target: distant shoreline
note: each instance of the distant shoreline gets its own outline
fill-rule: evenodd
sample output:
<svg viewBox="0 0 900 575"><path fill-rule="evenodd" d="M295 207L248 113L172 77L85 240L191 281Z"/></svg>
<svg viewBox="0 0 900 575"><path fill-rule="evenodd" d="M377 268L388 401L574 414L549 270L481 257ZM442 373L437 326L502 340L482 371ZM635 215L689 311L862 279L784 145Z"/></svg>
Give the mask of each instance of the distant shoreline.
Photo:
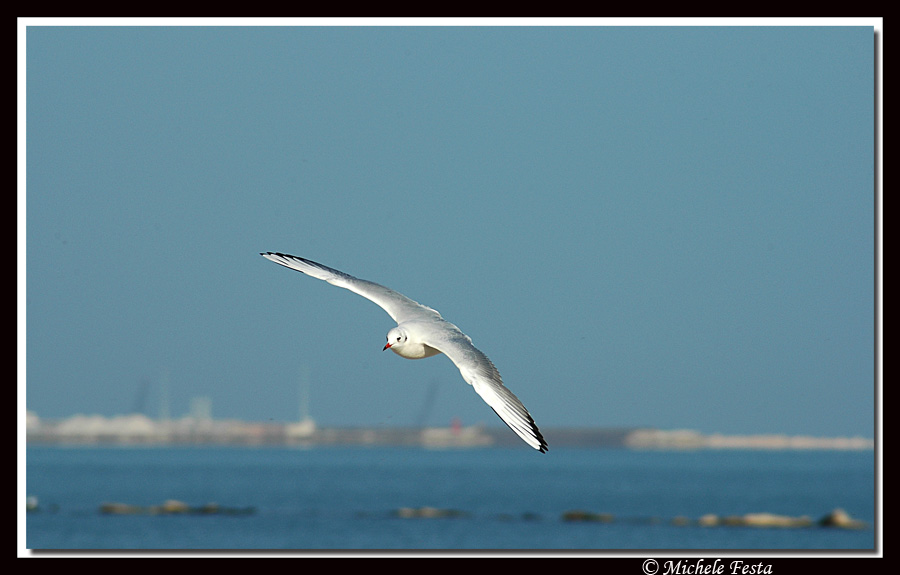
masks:
<svg viewBox="0 0 900 575"><path fill-rule="evenodd" d="M379 446L417 446L432 448L523 447L506 427L465 426L411 428L395 427L361 428L319 427L310 419L295 422L279 423L185 417L171 420L155 420L141 414L106 417L98 415L79 415L57 420L42 420L33 412L28 412L26 423L26 441L28 445L190 445ZM859 437L816 437L805 435L764 434L744 435L705 434L694 430L666 430L636 427L632 428L547 428L544 433L552 447L623 448L641 450L713 450L736 449L777 450L874 450L874 439Z"/></svg>

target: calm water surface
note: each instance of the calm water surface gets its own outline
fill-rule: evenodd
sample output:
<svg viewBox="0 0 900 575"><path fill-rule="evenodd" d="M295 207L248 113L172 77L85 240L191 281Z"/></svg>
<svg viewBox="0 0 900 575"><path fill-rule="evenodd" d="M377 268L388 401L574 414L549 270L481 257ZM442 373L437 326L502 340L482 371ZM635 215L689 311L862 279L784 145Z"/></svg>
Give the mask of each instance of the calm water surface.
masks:
<svg viewBox="0 0 900 575"><path fill-rule="evenodd" d="M144 447L28 447L27 452L27 493L38 498L40 509L27 515L26 546L31 549L297 549L320 550L375 549L554 549L577 550L691 549L872 550L875 544L875 477L873 452L809 451L704 451L680 452L601 449L555 449L544 455L525 449L428 450L412 448L340 448ZM670 521L678 516L694 519L710 513L722 516L761 512L818 519L839 506L869 526L860 530L676 526ZM224 507L253 511L234 515L105 515L98 510L105 501L152 507L172 498L196 507L212 502ZM454 517L409 519L396 516L399 509L427 506L457 511ZM572 509L613 515L610 523L563 521L562 514Z"/></svg>

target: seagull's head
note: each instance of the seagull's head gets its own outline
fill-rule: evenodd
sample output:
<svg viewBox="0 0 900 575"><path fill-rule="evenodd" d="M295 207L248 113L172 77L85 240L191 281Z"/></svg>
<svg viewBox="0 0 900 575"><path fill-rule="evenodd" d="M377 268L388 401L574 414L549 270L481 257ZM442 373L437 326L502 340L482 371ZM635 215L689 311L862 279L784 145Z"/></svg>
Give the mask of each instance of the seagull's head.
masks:
<svg viewBox="0 0 900 575"><path fill-rule="evenodd" d="M397 326L389 331L386 337L387 341L382 351L392 348L399 348L407 341L408 337L404 331ZM397 352L397 349L393 350Z"/></svg>

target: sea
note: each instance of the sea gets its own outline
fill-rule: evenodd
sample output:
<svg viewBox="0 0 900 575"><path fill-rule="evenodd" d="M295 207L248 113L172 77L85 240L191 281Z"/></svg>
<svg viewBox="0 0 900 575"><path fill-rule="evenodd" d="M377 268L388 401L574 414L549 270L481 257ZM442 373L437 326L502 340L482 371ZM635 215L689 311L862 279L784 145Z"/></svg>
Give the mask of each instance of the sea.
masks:
<svg viewBox="0 0 900 575"><path fill-rule="evenodd" d="M34 509L25 513L25 547L33 554L63 550L292 550L297 552L379 550L412 553L434 550L525 551L568 551L691 550L874 551L877 545L876 468L873 451L733 450L662 451L619 449L558 448L544 454L525 448L438 449L370 447L245 447L217 446L113 447L27 446L25 489ZM697 521L703 516L741 516L752 512L812 518L809 527L704 526ZM818 520L839 507L865 524L859 529L819 527ZM168 500L186 504L188 512L167 514L152 512ZM139 512L124 514L103 512L108 503L124 504Z"/></svg>

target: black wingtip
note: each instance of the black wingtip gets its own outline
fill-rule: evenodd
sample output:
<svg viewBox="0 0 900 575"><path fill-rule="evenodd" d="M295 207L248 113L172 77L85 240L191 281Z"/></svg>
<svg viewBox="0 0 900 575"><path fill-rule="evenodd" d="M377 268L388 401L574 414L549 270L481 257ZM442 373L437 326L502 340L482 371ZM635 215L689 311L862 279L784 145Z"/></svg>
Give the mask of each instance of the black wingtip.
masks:
<svg viewBox="0 0 900 575"><path fill-rule="evenodd" d="M540 446L538 449L541 453L546 453L549 447L546 441L541 432L529 414L529 422L531 423L531 427L535 437L538 441Z"/></svg>
<svg viewBox="0 0 900 575"><path fill-rule="evenodd" d="M260 252L260 256L276 256L285 258L296 259L307 261L303 258L280 252L273 252L270 251L266 252Z"/></svg>

